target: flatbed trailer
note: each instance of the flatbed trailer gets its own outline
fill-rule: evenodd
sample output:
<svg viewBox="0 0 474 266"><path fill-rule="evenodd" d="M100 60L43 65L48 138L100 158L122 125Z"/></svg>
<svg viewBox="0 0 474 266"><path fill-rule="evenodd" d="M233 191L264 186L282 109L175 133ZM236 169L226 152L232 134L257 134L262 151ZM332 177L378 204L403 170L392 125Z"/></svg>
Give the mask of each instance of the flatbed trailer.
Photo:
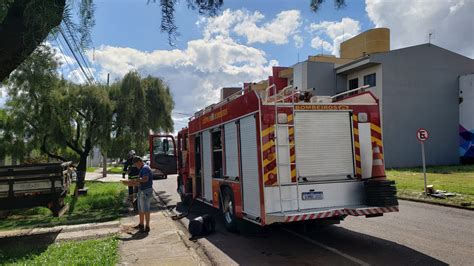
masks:
<svg viewBox="0 0 474 266"><path fill-rule="evenodd" d="M28 208L42 206L47 207L52 211L54 216L58 217L61 210L65 205L64 199L69 191L71 180L70 162L64 163L30 164L19 165L0 166L0 210L10 210L22 208Z"/></svg>

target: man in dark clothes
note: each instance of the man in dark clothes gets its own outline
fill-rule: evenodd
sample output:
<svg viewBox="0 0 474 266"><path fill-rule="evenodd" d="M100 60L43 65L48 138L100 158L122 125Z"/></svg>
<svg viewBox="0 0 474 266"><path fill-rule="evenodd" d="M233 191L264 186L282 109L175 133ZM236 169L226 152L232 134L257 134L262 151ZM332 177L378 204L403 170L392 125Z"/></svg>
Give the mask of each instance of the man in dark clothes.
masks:
<svg viewBox="0 0 474 266"><path fill-rule="evenodd" d="M126 162L125 161L124 166L122 174L122 178L125 178L125 174L127 173L129 178L127 179L132 180L137 178L139 174L139 170L133 163L133 159L135 156L135 152L136 151L132 150L128 153L128 158ZM129 199L133 206L135 212L137 209L137 204L134 196L137 192L137 188L132 186L128 186L128 189Z"/></svg>

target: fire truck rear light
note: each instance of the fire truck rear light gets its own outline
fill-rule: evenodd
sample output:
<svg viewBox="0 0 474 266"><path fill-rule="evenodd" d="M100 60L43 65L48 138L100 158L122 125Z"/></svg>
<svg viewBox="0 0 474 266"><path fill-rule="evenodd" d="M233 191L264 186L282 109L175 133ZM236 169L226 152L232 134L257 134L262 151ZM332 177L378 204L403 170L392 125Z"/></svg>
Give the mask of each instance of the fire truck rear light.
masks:
<svg viewBox="0 0 474 266"><path fill-rule="evenodd" d="M368 117L367 113L359 113L358 116L358 121L364 123L362 122L366 122L368 121Z"/></svg>
<svg viewBox="0 0 474 266"><path fill-rule="evenodd" d="M278 116L278 123L280 124L284 124L288 123L288 117L286 113L279 113Z"/></svg>

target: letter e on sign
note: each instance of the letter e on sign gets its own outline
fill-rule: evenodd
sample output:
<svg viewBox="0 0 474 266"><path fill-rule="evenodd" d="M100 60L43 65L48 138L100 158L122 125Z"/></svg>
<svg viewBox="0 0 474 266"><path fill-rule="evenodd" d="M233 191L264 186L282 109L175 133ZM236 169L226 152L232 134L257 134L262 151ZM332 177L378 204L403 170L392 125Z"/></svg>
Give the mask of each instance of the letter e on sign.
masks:
<svg viewBox="0 0 474 266"><path fill-rule="evenodd" d="M417 137L418 141L422 142L426 141L429 137L429 134L427 130L422 128L421 128L419 129L418 129L416 137Z"/></svg>

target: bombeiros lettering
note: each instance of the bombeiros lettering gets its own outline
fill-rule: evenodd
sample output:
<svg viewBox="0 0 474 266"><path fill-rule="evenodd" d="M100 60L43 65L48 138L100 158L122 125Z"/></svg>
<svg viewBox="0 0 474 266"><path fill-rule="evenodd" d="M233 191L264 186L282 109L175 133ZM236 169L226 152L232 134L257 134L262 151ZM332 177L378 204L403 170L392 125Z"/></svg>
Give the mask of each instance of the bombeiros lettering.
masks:
<svg viewBox="0 0 474 266"><path fill-rule="evenodd" d="M295 110L306 110L310 111L315 110L350 110L350 107L346 105L295 105Z"/></svg>

